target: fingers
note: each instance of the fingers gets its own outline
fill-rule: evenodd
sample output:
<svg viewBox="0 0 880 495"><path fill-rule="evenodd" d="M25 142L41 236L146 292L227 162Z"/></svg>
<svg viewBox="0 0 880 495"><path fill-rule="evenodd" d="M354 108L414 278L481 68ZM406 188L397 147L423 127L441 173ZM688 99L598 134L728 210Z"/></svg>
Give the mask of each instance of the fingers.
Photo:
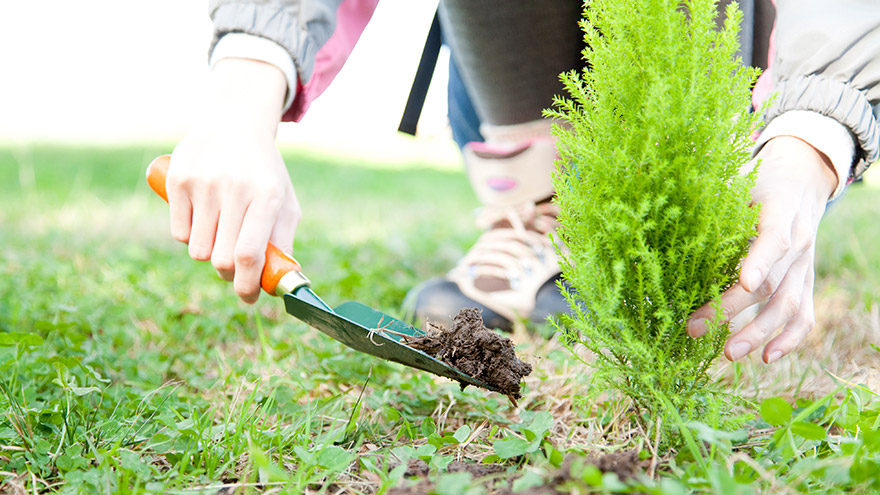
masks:
<svg viewBox="0 0 880 495"><path fill-rule="evenodd" d="M168 202L170 218L170 226L172 237L179 242L187 243L189 241L192 222L192 206L189 195L172 176L166 181L166 191Z"/></svg>
<svg viewBox="0 0 880 495"><path fill-rule="evenodd" d="M249 204L244 216L233 254L235 269L233 280L233 286L235 291L243 301L250 304L255 302L259 296L262 270L265 262L265 251L282 205L284 201L284 193L281 186L267 188L265 193L258 196Z"/></svg>
<svg viewBox="0 0 880 495"><path fill-rule="evenodd" d="M790 253L785 257L779 260L769 271L768 276L763 276L760 284L753 291L746 290L742 281L738 282L724 293L721 298L721 308L722 314L719 323L727 323L748 308L766 300L778 290L780 284L790 269L794 258L794 254ZM702 337L708 330L707 320L714 318L716 311L712 303L707 303L692 314L688 327L688 334L692 337Z"/></svg>
<svg viewBox="0 0 880 495"><path fill-rule="evenodd" d="M725 347L725 355L732 361L740 359L761 346L775 330L784 326L791 332L790 336L782 341L786 344L791 343L800 334L806 335L804 323L812 318L812 255L800 257L787 272L784 279L754 320L730 338ZM769 350L765 349L765 362L772 354L776 360L792 348L772 347ZM783 354L776 355L775 351L783 351Z"/></svg>
<svg viewBox="0 0 880 495"><path fill-rule="evenodd" d="M279 197L277 191L263 196L263 200L255 201L247 205L227 201L227 207L221 212L214 249L211 259L212 264L222 279L228 281L234 281L234 286L237 293L245 296L246 302L253 302L260 289L260 281L267 242L272 242L286 252L290 253L297 224L301 215L300 208L295 196L287 195ZM269 228L271 233L267 241L263 240Z"/></svg>
<svg viewBox="0 0 880 495"><path fill-rule="evenodd" d="M764 209L761 213L761 220L758 226L758 234L742 264L740 282L745 290L749 292L755 292L762 285L774 266L790 253L792 246L792 227L793 217L797 212L785 205L781 205L777 202L771 202L764 205Z"/></svg>
<svg viewBox="0 0 880 495"><path fill-rule="evenodd" d="M241 228L247 206L236 202L227 205L220 213L217 228L216 237L211 258L211 262L221 279L232 282L235 272L235 265L234 250Z"/></svg>
<svg viewBox="0 0 880 495"><path fill-rule="evenodd" d="M209 259L220 277L224 280L233 282L234 290L244 302L251 304L257 300L260 295L262 270L265 262L265 252L270 232L280 231L280 239L289 239L285 249L289 252L294 233L295 222L276 222L279 216L278 198L256 200L247 205L234 201L227 201L216 223L216 236L208 257L201 260ZM195 220L190 248L192 254L192 244L197 238Z"/></svg>
<svg viewBox="0 0 880 495"><path fill-rule="evenodd" d="M814 270L809 270L802 297L802 303L801 308L797 315L786 324L781 333L766 345L762 357L765 363L770 364L788 354L798 346L812 329L815 323L813 296L814 278Z"/></svg>
<svg viewBox="0 0 880 495"><path fill-rule="evenodd" d="M200 261L206 261L210 259L213 251L219 216L220 214L219 207L210 195L200 195L208 197L201 197L196 196L192 198L192 203L199 206L192 209L192 222L188 244L188 251L191 258Z"/></svg>
<svg viewBox="0 0 880 495"><path fill-rule="evenodd" d="M254 303L260 295L260 284L266 249L270 236L285 251L290 251L300 211L286 168L277 150L256 149L239 154L248 158L212 153L204 154L203 143L198 143L199 156L195 156L190 142L183 142L175 150L166 182L171 217L172 235L179 241L188 243L190 257L200 261L211 261L221 279L233 282L234 290L244 302ZM252 164L246 169L242 168L241 163Z"/></svg>
<svg viewBox="0 0 880 495"><path fill-rule="evenodd" d="M767 301L766 305L760 309L756 317L730 338L725 347L725 356L732 361L740 359L758 348L779 328L784 326L783 332L766 346L763 355L764 362L771 363L792 351L812 328L814 319L812 295L814 274L813 267L814 249L812 243L806 252L790 249L770 268L769 272L752 291L746 290L741 280L722 295L720 323L728 322L746 309L756 304ZM700 337L708 331L707 320L715 317L716 308L710 302L693 313L688 328L689 336ZM749 256L757 254L753 249Z"/></svg>
<svg viewBox="0 0 880 495"><path fill-rule="evenodd" d="M172 162L166 182L166 190L171 218L171 229L172 235L176 240L188 244L189 255L195 260L204 261L211 259L220 213L220 206L215 191L210 187L197 187L191 176L178 172L174 167L175 163L172 156Z"/></svg>
<svg viewBox="0 0 880 495"><path fill-rule="evenodd" d="M778 286L774 288L774 272L755 292L747 292L739 282L721 296L722 316L719 323L728 322L740 313L755 304L764 301L770 293L770 299L753 320L730 338L725 347L725 356L732 361L740 359L757 349L779 328L783 326L783 331L766 345L762 357L765 363L769 364L788 354L798 346L812 329L815 322L813 296L814 281L813 258L814 250L810 249L806 255L802 256L785 271L785 277ZM715 316L716 309L708 303L693 313L688 328L689 336L700 337L708 331L707 320Z"/></svg>
<svg viewBox="0 0 880 495"><path fill-rule="evenodd" d="M747 291L743 288L741 283L738 282L724 293L721 298L722 314L719 323L727 322L744 310L758 302L758 298L755 293ZM692 314L688 327L688 334L692 337L696 338L705 335L708 331L708 320L713 319L717 311L711 303L707 303Z"/></svg>

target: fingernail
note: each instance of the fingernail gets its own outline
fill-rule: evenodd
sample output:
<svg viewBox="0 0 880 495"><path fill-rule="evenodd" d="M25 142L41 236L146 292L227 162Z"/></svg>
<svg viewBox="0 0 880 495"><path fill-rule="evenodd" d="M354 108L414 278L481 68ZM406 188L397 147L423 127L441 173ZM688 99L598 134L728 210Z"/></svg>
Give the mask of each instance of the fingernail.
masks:
<svg viewBox="0 0 880 495"><path fill-rule="evenodd" d="M747 342L739 342L731 346L730 351L730 355L733 360L738 360L743 357L747 355L751 350L751 345Z"/></svg>
<svg viewBox="0 0 880 495"><path fill-rule="evenodd" d="M782 357L783 353L780 351L775 351L769 355L767 363L769 364L774 362L780 358Z"/></svg>
<svg viewBox="0 0 880 495"><path fill-rule="evenodd" d="M700 318L691 321L688 326L688 332L689 336L695 338L703 336L706 332L707 328L705 318Z"/></svg>

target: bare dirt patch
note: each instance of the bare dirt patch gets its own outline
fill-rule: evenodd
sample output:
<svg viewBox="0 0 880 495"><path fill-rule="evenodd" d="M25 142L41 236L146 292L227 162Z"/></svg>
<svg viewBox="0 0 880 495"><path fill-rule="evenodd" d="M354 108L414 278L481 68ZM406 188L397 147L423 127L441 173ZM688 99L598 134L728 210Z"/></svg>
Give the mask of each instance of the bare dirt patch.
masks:
<svg viewBox="0 0 880 495"><path fill-rule="evenodd" d="M483 484L490 490L494 489L497 483L503 486L508 485L508 480L493 476L506 470L505 466L497 464L483 464L461 461L453 461L447 467L446 472L450 473L461 472L469 472L475 482ZM421 460L410 460L404 475L407 478L421 478L418 482L410 486L404 483L388 491L386 495L428 495L436 492L437 484L427 479L429 469L428 464Z"/></svg>
<svg viewBox="0 0 880 495"><path fill-rule="evenodd" d="M580 476L584 466L589 465L595 466L603 473L615 473L621 481L632 479L643 470L643 462L639 459L637 450L606 453L598 456L580 457L574 457L567 460L558 470L547 477L543 485L532 488L528 491L529 495L565 495L571 493L587 493L592 491ZM502 495L513 495L513 491L506 491Z"/></svg>
<svg viewBox="0 0 880 495"><path fill-rule="evenodd" d="M622 482L631 479L644 470L644 462L640 460L636 450L631 450L584 457L573 456L557 470L548 474L543 484L518 493L527 493L531 495L562 495L574 493L573 489L577 488L577 493L590 492L591 488L581 479L584 467L588 465L594 466L603 473L615 473ZM506 495L513 495L512 487L513 481L519 477L520 473L505 475L500 474L507 470L506 466L498 464L484 464L459 461L453 461L447 468L446 472L467 472L471 474L474 483L484 486L489 494ZM436 484L427 478L430 471L426 462L419 460L411 460L408 465L405 477L415 481L404 482L388 491L387 495L428 495L436 492Z"/></svg>

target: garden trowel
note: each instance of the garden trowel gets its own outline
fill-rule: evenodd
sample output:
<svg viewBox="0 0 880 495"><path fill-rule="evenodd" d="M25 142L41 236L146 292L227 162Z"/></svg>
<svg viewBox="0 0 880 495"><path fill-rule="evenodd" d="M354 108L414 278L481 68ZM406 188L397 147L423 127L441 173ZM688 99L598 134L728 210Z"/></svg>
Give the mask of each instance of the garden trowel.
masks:
<svg viewBox="0 0 880 495"><path fill-rule="evenodd" d="M270 242L266 250L266 259L261 278L261 286L269 295L282 297L288 313L353 349L458 381L463 387L468 384L494 391L499 390L438 360L424 352L405 345L404 336L417 337L426 333L413 326L355 301L348 301L332 309L311 290L309 279L304 275L298 262ZM167 202L165 182L171 155L163 155L156 158L147 168L147 180L151 188Z"/></svg>

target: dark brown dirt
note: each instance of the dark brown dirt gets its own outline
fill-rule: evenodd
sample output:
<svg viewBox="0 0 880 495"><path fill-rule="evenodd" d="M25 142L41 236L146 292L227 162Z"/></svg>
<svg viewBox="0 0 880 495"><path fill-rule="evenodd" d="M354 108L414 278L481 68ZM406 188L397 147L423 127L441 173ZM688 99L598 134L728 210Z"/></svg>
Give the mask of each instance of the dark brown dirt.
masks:
<svg viewBox="0 0 880 495"><path fill-rule="evenodd" d="M617 474L618 478L622 480L627 480L633 478L642 468L643 462L639 459L637 450L631 450L622 452L613 452L607 453L596 458L588 458L587 462L595 465L598 469L604 473L610 472Z"/></svg>
<svg viewBox="0 0 880 495"><path fill-rule="evenodd" d="M408 463L406 471L404 473L404 477L410 478L415 477L426 477L429 473L429 467L427 463L423 460L419 459L411 459Z"/></svg>
<svg viewBox="0 0 880 495"><path fill-rule="evenodd" d="M452 461L445 472L456 472L465 471L470 473L475 483L482 485L489 494L508 495L518 495L524 493L531 495L566 495L570 493L589 493L592 487L588 486L579 477L584 465L591 464L604 473L615 473L623 482L633 478L644 469L644 462L639 459L637 450L621 452L613 452L595 456L584 457L572 456L556 471L548 474L543 485L530 488L527 492L512 492L512 482L521 475L517 473L503 476L497 474L503 472L508 468L499 464L483 464L459 461ZM429 471L428 465L422 460L410 460L405 476L412 481L402 483L388 491L386 495L428 495L435 492L437 486L427 478Z"/></svg>
<svg viewBox="0 0 880 495"><path fill-rule="evenodd" d="M427 463L421 460L410 460L404 475L407 478L423 478L414 484L402 483L386 492L387 495L428 495L435 492L436 485L427 479L429 469ZM457 472L467 472L471 474L473 480L477 480L491 490L499 481L502 488L507 485L509 480L496 478L485 478L502 472L507 468L498 464L482 464L460 461L453 461L447 467L446 472L452 473Z"/></svg>
<svg viewBox="0 0 880 495"><path fill-rule="evenodd" d="M497 464L479 464L470 462L458 461L452 461L447 467L447 472L460 472L464 471L468 472L475 478L479 478L500 472L504 470L504 466ZM420 478L427 477L430 471L428 464L424 460L418 459L412 459L408 462L406 471L404 473L404 477L411 478ZM397 467L397 464L390 466L389 471Z"/></svg>
<svg viewBox="0 0 880 495"><path fill-rule="evenodd" d="M411 486L407 486L406 482L400 482L397 486L393 487L386 492L386 495L430 495L435 490L435 484L424 479Z"/></svg>
<svg viewBox="0 0 880 495"><path fill-rule="evenodd" d="M581 470L575 468L576 465L592 464L603 473L615 473L620 480L624 481L634 478L643 468L643 462L639 459L637 450L607 453L596 457L592 456L584 458L574 457L569 459L554 473L546 479L544 484L530 489L529 495L565 495L573 492L571 487L583 487L583 491L588 491L589 487L585 486L584 480L578 479L577 473ZM513 495L513 491L506 491L503 495Z"/></svg>
<svg viewBox="0 0 880 495"><path fill-rule="evenodd" d="M462 308L454 318L452 328L448 329L441 325L429 323L427 334L406 341L409 346L424 352L503 393L516 405L516 399L521 398L520 383L523 377L531 374L532 366L516 357L512 341L490 330L484 326L479 310L475 308ZM462 389L467 385L462 382Z"/></svg>
<svg viewBox="0 0 880 495"><path fill-rule="evenodd" d="M488 476L505 471L505 467L499 464L479 464L461 461L452 461L447 467L447 472L462 472L462 471L470 473L474 479Z"/></svg>

